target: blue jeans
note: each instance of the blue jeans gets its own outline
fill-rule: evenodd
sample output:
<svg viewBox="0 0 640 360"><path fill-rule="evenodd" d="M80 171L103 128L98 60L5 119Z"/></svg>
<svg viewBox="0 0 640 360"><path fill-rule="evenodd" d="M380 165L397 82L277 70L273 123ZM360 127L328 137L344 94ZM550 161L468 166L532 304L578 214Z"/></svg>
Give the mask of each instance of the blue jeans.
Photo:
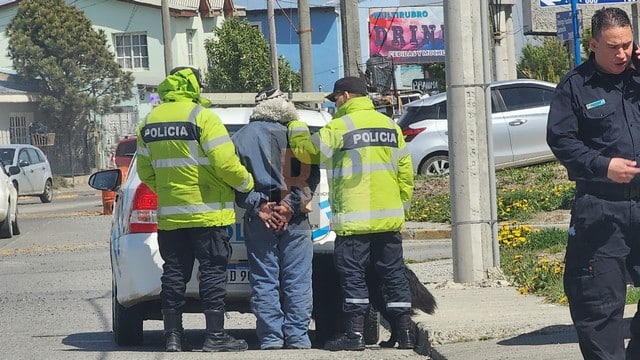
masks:
<svg viewBox="0 0 640 360"><path fill-rule="evenodd" d="M291 220L287 230L276 233L266 228L262 220L258 218L244 218L245 241L248 257L252 290L251 304L252 310L257 319L256 330L261 349L273 347L310 348L311 344L308 335L313 299L311 280L312 276L312 267L313 249L309 222L306 216L299 216Z"/></svg>

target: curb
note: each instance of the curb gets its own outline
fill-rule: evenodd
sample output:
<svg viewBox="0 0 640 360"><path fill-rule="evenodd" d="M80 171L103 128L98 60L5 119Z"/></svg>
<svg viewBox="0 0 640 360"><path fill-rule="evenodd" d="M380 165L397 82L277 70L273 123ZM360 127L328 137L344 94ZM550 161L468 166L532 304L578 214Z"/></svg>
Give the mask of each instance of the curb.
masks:
<svg viewBox="0 0 640 360"><path fill-rule="evenodd" d="M423 229L412 228L408 229L402 229L401 233L403 240L440 240L451 239L451 229Z"/></svg>

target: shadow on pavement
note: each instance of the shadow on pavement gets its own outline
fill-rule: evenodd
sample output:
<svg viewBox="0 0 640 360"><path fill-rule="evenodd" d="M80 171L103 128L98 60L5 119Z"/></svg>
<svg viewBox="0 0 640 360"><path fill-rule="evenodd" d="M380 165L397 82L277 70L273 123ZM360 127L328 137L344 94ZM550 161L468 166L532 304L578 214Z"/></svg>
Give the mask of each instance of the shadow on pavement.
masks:
<svg viewBox="0 0 640 360"><path fill-rule="evenodd" d="M137 346L117 346L114 341L112 332L93 332L72 334L65 337L62 341L64 345L76 347L76 350L65 350L70 351L102 352L106 351L115 352L119 351L132 352L164 352L164 336L162 330L145 330L144 333L143 345ZM245 339L249 345L249 350L258 350L258 342L254 329L231 329L226 331L231 335L238 339ZM201 350L205 335L204 330L200 329L193 330L187 329L185 332L187 340L195 351Z"/></svg>
<svg viewBox="0 0 640 360"><path fill-rule="evenodd" d="M499 341L498 344L507 346L528 345L540 345L559 344L578 343L577 334L573 325L553 325L528 333L519 335L512 338ZM623 321L623 326L625 330L624 338L626 339L630 338L629 325L630 327L631 318L625 318Z"/></svg>

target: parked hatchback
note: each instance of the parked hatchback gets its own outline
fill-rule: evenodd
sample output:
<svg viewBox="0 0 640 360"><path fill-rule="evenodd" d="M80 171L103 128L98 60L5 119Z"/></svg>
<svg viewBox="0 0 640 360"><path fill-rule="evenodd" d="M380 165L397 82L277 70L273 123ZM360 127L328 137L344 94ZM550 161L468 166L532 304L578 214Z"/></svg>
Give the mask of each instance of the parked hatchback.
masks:
<svg viewBox="0 0 640 360"><path fill-rule="evenodd" d="M140 180L137 174L137 166L134 155L126 179L123 183L120 169L110 169L91 174L89 185L99 190L118 190L113 210L113 219L110 238L112 277L112 322L115 341L118 345L140 345L143 340L143 320L161 320L160 305L161 276L163 262L158 252L157 235L157 198L154 192ZM321 169L321 180L316 190L309 219L311 225L314 248L313 270L315 334L315 343L322 342L335 331L340 322L339 283L333 262L333 244L335 237L329 226L330 209L328 199L328 185L325 171ZM249 281L249 269L242 227L243 209L236 207L236 223L228 228L233 252L228 266L226 306L227 311L251 312L249 303L251 292ZM246 124L253 109L249 107L212 109L223 121L230 135ZM198 296L198 270L196 266L186 289L188 300L183 312L202 312ZM325 111L299 110L301 120L307 122L312 132L325 125L332 117ZM377 343L379 322L377 315L373 310L368 318L365 333L365 341L369 344Z"/></svg>
<svg viewBox="0 0 640 360"><path fill-rule="evenodd" d="M53 181L51 167L48 160L43 152L37 147L26 144L6 144L0 146L0 158L4 164L5 168L11 175L11 179L17 191L19 196L38 196L42 203L50 203L53 198Z"/></svg>
<svg viewBox="0 0 640 360"><path fill-rule="evenodd" d="M555 158L546 142L546 126L550 103L556 85L548 82L528 79L519 79L491 83L492 125L495 168L501 168L530 165L550 161ZM424 175L439 175L448 174L449 168L448 126L446 92L426 97L407 104L398 123L402 130L417 174Z"/></svg>

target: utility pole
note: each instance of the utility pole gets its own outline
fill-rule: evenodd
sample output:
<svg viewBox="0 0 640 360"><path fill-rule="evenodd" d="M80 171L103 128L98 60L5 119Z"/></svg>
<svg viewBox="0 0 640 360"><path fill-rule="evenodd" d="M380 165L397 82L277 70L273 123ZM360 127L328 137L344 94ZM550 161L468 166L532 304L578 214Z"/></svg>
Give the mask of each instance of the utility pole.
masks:
<svg viewBox="0 0 640 360"><path fill-rule="evenodd" d="M169 74L173 67L172 52L172 48L170 20L170 14L168 0L161 0L161 7L162 25L163 33L164 53L165 71L165 75L169 75Z"/></svg>
<svg viewBox="0 0 640 360"><path fill-rule="evenodd" d="M453 265L454 282L472 282L487 279L489 269L494 267L494 249L492 243L493 223L490 206L491 198L488 156L494 156L489 152L486 100L487 87L484 62L489 55L480 48L483 36L481 15L481 3L476 0L444 1L444 21L448 37L446 43L447 94L448 136L450 151L450 183ZM479 56L468 56L468 54L483 54Z"/></svg>
<svg viewBox="0 0 640 360"><path fill-rule="evenodd" d="M300 66L302 78L302 92L314 92L314 84L313 67L311 46L312 44L312 31L310 17L310 13L309 0L298 0L299 24L298 35L299 33L300 61Z"/></svg>
<svg viewBox="0 0 640 360"><path fill-rule="evenodd" d="M277 56L277 46L275 24L275 20L274 5L273 0L267 0L267 12L269 33L270 55L270 59L272 75L272 82L274 88L280 88L279 77L278 61Z"/></svg>
<svg viewBox="0 0 640 360"><path fill-rule="evenodd" d="M361 51L359 27L359 23L358 2L355 0L340 0L340 13L341 21L343 50L344 76L359 76L359 69L358 65L361 55ZM352 24L349 26L346 24Z"/></svg>

